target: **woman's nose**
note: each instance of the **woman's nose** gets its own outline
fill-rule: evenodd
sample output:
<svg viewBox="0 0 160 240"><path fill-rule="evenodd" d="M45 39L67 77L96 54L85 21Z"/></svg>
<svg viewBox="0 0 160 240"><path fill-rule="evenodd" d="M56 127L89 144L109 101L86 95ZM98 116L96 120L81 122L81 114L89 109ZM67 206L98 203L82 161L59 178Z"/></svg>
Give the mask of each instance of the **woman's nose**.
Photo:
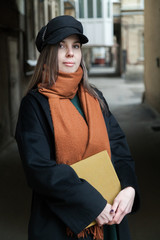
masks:
<svg viewBox="0 0 160 240"><path fill-rule="evenodd" d="M69 57L73 57L74 54L73 51L72 47L68 47L67 49L66 56Z"/></svg>

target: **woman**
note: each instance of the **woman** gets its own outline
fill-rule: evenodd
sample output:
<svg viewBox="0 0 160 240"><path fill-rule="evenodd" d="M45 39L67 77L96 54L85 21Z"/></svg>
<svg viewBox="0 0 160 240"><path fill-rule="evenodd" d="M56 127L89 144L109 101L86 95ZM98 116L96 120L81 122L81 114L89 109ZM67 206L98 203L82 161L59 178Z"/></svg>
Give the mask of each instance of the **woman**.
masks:
<svg viewBox="0 0 160 240"><path fill-rule="evenodd" d="M29 185L33 191L31 214L29 225L29 240L95 239L130 240L125 214L136 211L139 205L139 196L137 188L137 182L134 169L134 163L132 159L123 133L115 119L108 109L108 106L101 92L89 85L85 66L82 58L81 45L87 43L88 39L83 33L83 29L80 22L70 16L60 16L53 19L45 26L39 32L36 39L36 46L40 53L36 69L31 81L28 93L22 100L20 108L16 132L16 138L27 179ZM121 184L121 190L115 199L112 206L104 199L100 193L85 180L79 178L70 165L95 154L106 149L110 155ZM85 229L94 219L97 223L95 226Z"/></svg>

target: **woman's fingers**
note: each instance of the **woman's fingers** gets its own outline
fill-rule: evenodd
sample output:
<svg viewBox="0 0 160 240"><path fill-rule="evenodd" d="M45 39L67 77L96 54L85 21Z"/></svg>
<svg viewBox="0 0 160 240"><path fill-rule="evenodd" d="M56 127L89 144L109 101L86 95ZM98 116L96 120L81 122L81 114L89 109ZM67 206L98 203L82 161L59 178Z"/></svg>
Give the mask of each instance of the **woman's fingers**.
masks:
<svg viewBox="0 0 160 240"><path fill-rule="evenodd" d="M110 223L113 219L115 215L115 213L110 214L112 213L110 213L111 209L111 205L109 204L107 204L104 209L96 219L97 224L100 226L105 225L103 224L108 224L109 221Z"/></svg>
<svg viewBox="0 0 160 240"><path fill-rule="evenodd" d="M116 197L112 206L111 211L113 211L115 214L118 208L119 202L119 201Z"/></svg>
<svg viewBox="0 0 160 240"><path fill-rule="evenodd" d="M135 195L135 191L132 187L128 187L124 189L117 195L117 196L114 201L112 208L115 212L115 215L112 221L108 222L108 225L117 224L118 224L122 221L125 216L126 215L131 212L134 200Z"/></svg>
<svg viewBox="0 0 160 240"><path fill-rule="evenodd" d="M121 202L120 203L118 206L115 216L113 220L114 224L119 224L122 220L124 217L128 212L125 205Z"/></svg>
<svg viewBox="0 0 160 240"><path fill-rule="evenodd" d="M134 200L135 195L135 191L132 187L128 187L120 191L120 192L115 199L113 205L107 204L104 209L101 213L96 219L96 223L97 222L99 226L101 226L105 224L111 225L114 224L118 224L123 220L124 216L131 212Z"/></svg>

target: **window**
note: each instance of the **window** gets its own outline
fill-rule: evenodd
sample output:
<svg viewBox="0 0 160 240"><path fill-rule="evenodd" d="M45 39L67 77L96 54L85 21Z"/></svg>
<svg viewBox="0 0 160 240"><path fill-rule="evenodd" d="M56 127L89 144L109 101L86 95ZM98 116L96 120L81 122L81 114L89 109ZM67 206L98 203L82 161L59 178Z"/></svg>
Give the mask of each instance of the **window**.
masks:
<svg viewBox="0 0 160 240"><path fill-rule="evenodd" d="M104 0L77 0L77 4L76 5L78 9L78 17L81 18L102 18L103 16L103 10L102 12L103 4ZM107 4L110 6L108 7L111 8L111 0L107 0ZM109 8L109 12L105 14L108 14L110 18L110 10ZM107 7L107 6L108 5L104 6Z"/></svg>
<svg viewBox="0 0 160 240"><path fill-rule="evenodd" d="M101 18L102 16L102 0L97 0L97 18Z"/></svg>
<svg viewBox="0 0 160 240"><path fill-rule="evenodd" d="M93 18L93 0L88 0L87 4L88 12L88 18Z"/></svg>
<svg viewBox="0 0 160 240"><path fill-rule="evenodd" d="M84 0L79 0L79 18L84 18Z"/></svg>

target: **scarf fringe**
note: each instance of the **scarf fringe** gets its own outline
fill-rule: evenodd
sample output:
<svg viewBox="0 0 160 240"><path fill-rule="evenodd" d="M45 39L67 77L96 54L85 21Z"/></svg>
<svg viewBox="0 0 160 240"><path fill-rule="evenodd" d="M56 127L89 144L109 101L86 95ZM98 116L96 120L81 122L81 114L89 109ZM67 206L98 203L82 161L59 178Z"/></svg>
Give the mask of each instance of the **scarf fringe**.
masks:
<svg viewBox="0 0 160 240"><path fill-rule="evenodd" d="M93 226L85 229L78 234L77 235L78 238L83 238L87 237L88 234L92 234L93 235L93 239L98 240L103 240L104 238L103 230L103 226L101 227L100 228L97 224ZM67 236L69 236L73 237L73 235L74 235L72 231L67 227Z"/></svg>

